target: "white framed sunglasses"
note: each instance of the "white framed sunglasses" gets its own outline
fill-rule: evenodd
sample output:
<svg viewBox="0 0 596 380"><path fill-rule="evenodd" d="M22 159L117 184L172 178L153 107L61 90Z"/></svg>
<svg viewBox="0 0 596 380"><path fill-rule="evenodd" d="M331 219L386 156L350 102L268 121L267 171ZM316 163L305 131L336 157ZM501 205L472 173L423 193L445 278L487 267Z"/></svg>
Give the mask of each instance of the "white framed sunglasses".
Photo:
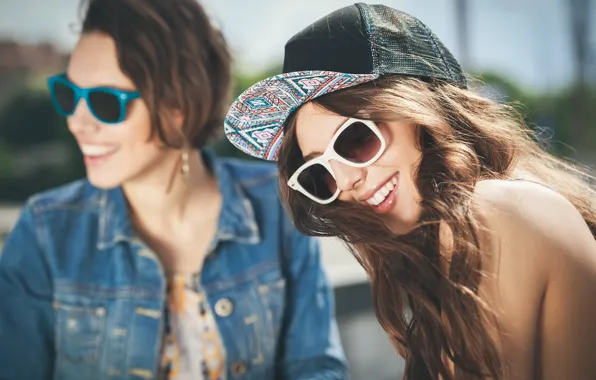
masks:
<svg viewBox="0 0 596 380"><path fill-rule="evenodd" d="M287 183L290 188L301 193L317 203L328 204L337 199L341 190L337 187L336 177L329 162L334 160L352 167L361 168L373 164L383 153L386 147L386 141L377 125L371 121L349 118L337 130L323 154L301 165L292 175Z"/></svg>

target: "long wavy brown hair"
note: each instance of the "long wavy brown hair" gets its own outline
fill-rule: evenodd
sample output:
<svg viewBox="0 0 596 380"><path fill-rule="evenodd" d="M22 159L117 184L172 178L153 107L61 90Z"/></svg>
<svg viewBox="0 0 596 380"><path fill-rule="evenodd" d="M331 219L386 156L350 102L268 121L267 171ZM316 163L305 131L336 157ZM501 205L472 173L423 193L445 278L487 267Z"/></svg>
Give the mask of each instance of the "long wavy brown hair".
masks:
<svg viewBox="0 0 596 380"><path fill-rule="evenodd" d="M498 330L498 324L494 314L478 292L483 272L483 257L479 241L479 227L473 211L473 190L478 181L486 179L509 179L526 173L566 197L580 212L592 232L596 236L596 209L591 200L596 199L596 192L591 186L592 178L585 171L542 150L535 135L512 106L498 103L482 97L472 91L459 88L445 83L398 76L387 76L371 82L332 93L313 100L318 105L339 115L382 122L401 120L419 126L419 146L423 155L414 179L421 196L422 213L417 227L406 235L397 235L375 214L365 206L338 201L328 205L317 204L286 186L287 179L304 161L295 137L295 113L288 118L285 127L286 135L278 160L282 197L297 228L307 235L337 237L346 242L367 273L371 283L374 308L379 321L406 362L405 380L438 379L502 379L505 375L505 367L501 360L498 337L490 332L489 325ZM444 253L445 242L439 239L439 224L447 225L451 233L449 261ZM454 363L454 371L450 369L446 356Z"/></svg>

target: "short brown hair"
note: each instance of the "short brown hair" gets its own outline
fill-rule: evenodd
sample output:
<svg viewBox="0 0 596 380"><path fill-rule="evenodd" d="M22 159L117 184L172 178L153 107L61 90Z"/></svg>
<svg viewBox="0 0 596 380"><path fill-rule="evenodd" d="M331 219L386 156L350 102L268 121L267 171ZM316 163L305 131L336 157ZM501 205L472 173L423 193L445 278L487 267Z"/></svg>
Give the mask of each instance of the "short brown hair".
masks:
<svg viewBox="0 0 596 380"><path fill-rule="evenodd" d="M206 12L196 0L83 0L81 9L86 9L81 33L99 32L108 35L115 41L120 68L136 85L149 109L152 123L152 134L157 133L161 141L168 147L179 148L186 144L200 149L223 125L223 121L228 105L231 76L231 59L228 47L221 32L212 25ZM165 131L171 127L171 110L180 111L183 117L182 131L185 142L174 138Z"/></svg>

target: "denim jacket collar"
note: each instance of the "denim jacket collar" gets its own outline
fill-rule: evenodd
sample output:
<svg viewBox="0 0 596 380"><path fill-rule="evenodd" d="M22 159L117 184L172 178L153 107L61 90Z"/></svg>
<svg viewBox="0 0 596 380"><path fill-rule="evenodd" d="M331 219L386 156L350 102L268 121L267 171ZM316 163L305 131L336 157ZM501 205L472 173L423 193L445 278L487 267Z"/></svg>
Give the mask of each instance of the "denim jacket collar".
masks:
<svg viewBox="0 0 596 380"><path fill-rule="evenodd" d="M234 179L228 168L220 162L214 154L206 150L200 152L207 167L212 170L217 180L222 197L222 207L219 218L217 233L211 244L209 251L213 250L219 241L229 240L244 244L258 244L260 240L260 234L252 203L243 190L240 183ZM98 194L99 214L98 248L104 249L123 241L134 242L139 240L135 233L129 216L128 207L121 187L102 191Z"/></svg>

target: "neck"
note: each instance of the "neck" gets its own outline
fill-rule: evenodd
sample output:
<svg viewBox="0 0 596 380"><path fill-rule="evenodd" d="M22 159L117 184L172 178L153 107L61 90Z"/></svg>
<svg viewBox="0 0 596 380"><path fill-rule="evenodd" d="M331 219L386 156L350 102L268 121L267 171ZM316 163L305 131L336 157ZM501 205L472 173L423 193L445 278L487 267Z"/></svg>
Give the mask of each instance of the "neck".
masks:
<svg viewBox="0 0 596 380"><path fill-rule="evenodd" d="M186 211L192 208L197 204L207 205L217 199L219 192L215 178L211 175L200 156L198 151L190 151L188 159L189 163L188 177L181 172L181 155L176 152L164 159L157 168L152 168L149 173L140 178L128 182L122 186L125 195L129 204L133 220L143 226L159 228L167 225L174 226L182 223L187 217Z"/></svg>

